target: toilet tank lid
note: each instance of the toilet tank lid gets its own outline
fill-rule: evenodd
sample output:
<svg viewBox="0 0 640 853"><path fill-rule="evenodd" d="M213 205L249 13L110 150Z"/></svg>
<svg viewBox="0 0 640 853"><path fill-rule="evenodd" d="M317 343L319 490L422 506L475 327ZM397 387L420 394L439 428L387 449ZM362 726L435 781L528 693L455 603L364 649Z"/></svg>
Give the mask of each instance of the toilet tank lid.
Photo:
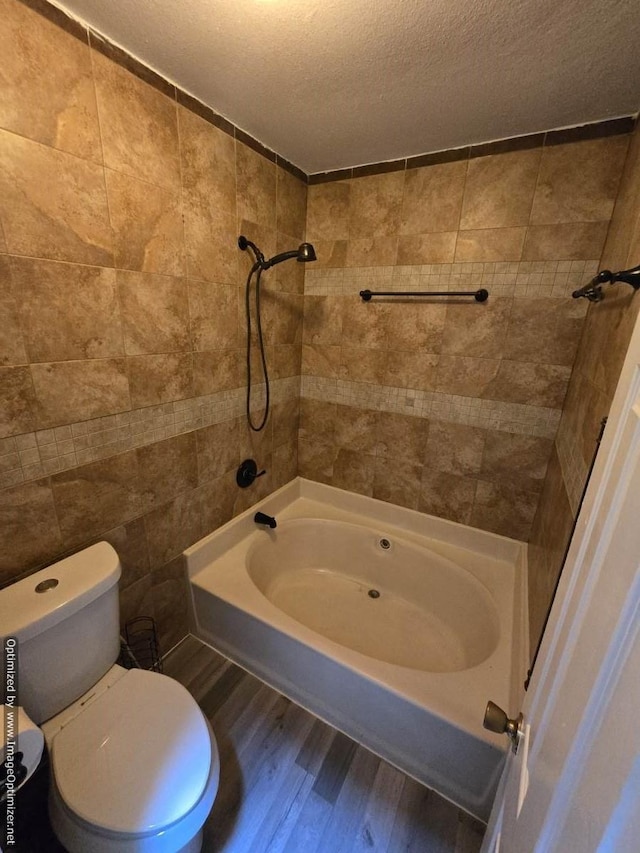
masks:
<svg viewBox="0 0 640 853"><path fill-rule="evenodd" d="M106 542L100 542L81 551L0 590L0 623L3 637L16 637L20 643L28 640L66 619L97 598L108 589L117 583L121 573L120 561L114 548Z"/></svg>

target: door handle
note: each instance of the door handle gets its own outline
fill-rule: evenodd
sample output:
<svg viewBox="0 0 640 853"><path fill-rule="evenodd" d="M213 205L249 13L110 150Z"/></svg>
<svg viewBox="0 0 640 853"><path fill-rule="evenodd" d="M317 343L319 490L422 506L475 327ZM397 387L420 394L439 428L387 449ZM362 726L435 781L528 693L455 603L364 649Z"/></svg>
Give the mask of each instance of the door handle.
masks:
<svg viewBox="0 0 640 853"><path fill-rule="evenodd" d="M519 743L523 735L523 715L521 712L518 717L510 720L504 710L490 700L486 707L483 722L483 727L488 730L499 734L506 733L510 740L513 752L516 753L518 748Z"/></svg>

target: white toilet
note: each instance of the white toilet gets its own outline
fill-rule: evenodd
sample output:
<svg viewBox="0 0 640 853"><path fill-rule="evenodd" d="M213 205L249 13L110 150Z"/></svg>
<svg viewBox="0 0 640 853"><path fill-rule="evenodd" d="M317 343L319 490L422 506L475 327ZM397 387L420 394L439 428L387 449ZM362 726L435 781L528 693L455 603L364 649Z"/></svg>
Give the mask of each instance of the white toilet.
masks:
<svg viewBox="0 0 640 853"><path fill-rule="evenodd" d="M141 670L126 670L115 663L119 654L118 580L122 571L117 553L103 541L57 563L0 591L0 627L3 637L15 637L18 642L18 701L32 720L42 728L50 755L51 775L49 811L55 834L70 853L196 853L201 850L203 825L213 805L219 782L219 756L213 732L199 707L184 687L167 676Z"/></svg>

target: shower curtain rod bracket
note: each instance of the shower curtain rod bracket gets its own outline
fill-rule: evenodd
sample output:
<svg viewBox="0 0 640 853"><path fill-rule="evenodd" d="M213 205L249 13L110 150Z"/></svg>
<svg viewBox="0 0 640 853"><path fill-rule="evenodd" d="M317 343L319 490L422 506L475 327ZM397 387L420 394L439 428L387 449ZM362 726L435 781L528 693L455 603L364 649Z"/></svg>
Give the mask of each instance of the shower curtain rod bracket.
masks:
<svg viewBox="0 0 640 853"><path fill-rule="evenodd" d="M572 298L586 297L590 302L600 302L605 298L601 288L605 284L612 284L618 282L626 283L633 287L634 291L640 289L640 265L632 268L615 272L608 270L602 270L586 285L572 292Z"/></svg>

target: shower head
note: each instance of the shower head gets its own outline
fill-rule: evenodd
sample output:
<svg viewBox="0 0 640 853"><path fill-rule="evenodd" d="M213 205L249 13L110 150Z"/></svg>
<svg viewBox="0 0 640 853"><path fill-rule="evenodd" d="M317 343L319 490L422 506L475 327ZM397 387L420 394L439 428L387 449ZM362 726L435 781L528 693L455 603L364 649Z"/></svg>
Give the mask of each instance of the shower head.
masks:
<svg viewBox="0 0 640 853"><path fill-rule="evenodd" d="M300 245L298 249L297 258L298 262L305 262L316 261L317 259L316 253L313 245L305 242Z"/></svg>
<svg viewBox="0 0 640 853"><path fill-rule="evenodd" d="M256 258L256 263L264 270L289 259L295 259L299 262L308 262L318 260L313 245L307 242L300 244L297 250L292 250L280 253L265 261L264 256L257 246L245 237L241 235L238 240L238 245L241 250L251 249Z"/></svg>
<svg viewBox="0 0 640 853"><path fill-rule="evenodd" d="M309 243L301 243L297 250L292 250L280 253L265 261L263 265L263 269L267 269L277 264L290 259L295 259L299 262L309 262L317 259L314 247Z"/></svg>

